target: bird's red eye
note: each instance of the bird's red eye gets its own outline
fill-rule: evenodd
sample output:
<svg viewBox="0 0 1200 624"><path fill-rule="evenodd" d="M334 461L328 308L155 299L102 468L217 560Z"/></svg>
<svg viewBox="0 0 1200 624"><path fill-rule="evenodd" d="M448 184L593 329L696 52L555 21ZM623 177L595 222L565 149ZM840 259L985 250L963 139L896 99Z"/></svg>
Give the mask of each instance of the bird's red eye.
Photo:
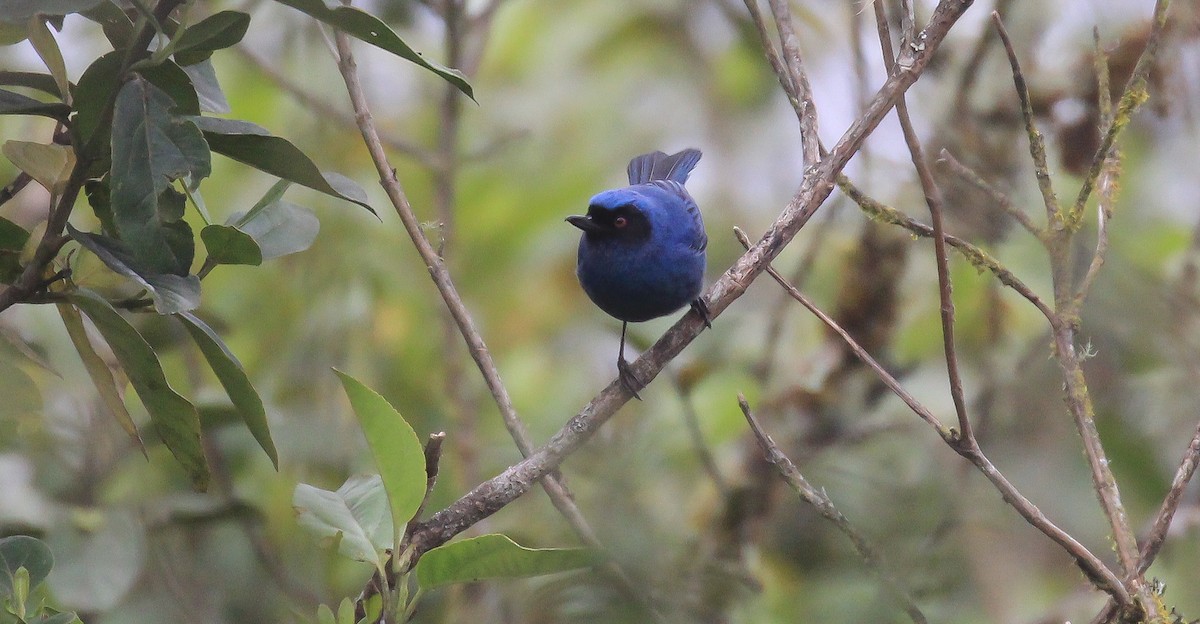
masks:
<svg viewBox="0 0 1200 624"><path fill-rule="evenodd" d="M626 217L622 216L619 216L614 219L614 225L618 228L623 228L627 225L628 221Z"/></svg>

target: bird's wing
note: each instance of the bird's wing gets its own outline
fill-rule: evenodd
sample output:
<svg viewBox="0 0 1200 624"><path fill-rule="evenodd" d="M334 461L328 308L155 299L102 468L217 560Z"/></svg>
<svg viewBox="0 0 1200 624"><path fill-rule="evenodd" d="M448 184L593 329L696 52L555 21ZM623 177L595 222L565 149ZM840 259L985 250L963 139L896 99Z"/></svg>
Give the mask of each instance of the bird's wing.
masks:
<svg viewBox="0 0 1200 624"><path fill-rule="evenodd" d="M707 238L701 214L695 201L686 190L682 183L671 180L657 180L651 183L653 186L667 191L680 200L692 227L687 229L689 236L685 243L698 252L703 252L707 245Z"/></svg>
<svg viewBox="0 0 1200 624"><path fill-rule="evenodd" d="M701 152L693 148L689 148L672 155L668 155L661 151L657 151L637 156L630 161L627 171L630 185L648 183L655 180L670 180L681 184L686 181L690 173L701 157Z"/></svg>

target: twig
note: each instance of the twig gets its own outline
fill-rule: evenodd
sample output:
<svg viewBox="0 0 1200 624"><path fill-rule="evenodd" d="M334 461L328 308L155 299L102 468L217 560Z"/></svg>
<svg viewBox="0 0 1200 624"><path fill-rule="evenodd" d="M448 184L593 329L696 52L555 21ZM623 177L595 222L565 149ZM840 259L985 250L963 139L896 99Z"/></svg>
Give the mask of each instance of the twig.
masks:
<svg viewBox="0 0 1200 624"><path fill-rule="evenodd" d="M1030 288L999 262L971 243L947 233L945 239L947 244L959 251L977 270L990 272L1002 283L1020 294L1036 307L1047 319L1051 326L1055 326L1060 322L1053 310ZM872 218L902 227L917 236L933 237L932 227L913 219L898 209L881 203L865 194L845 176L839 176L838 181L839 188Z"/></svg>
<svg viewBox="0 0 1200 624"><path fill-rule="evenodd" d="M1132 118L1133 113L1149 98L1147 84L1166 25L1170 0L1156 0L1154 11L1151 20L1151 29L1144 48L1123 90L1116 112L1112 117L1104 134L1075 201L1066 220L1067 227L1072 230L1077 229L1081 223L1086 205L1103 168L1111 147ZM1101 91L1100 97L1105 98L1109 97L1106 91Z"/></svg>
<svg viewBox="0 0 1200 624"><path fill-rule="evenodd" d="M1200 458L1200 425L1198 425L1195 433L1183 455L1167 494L1162 503L1153 523L1150 531L1142 545L1138 567L1138 574L1144 574L1152 564L1163 544L1168 530L1185 488L1196 471Z"/></svg>
<svg viewBox="0 0 1200 624"><path fill-rule="evenodd" d="M1061 229L1064 217L1054 190L1048 167L1044 138L1035 125L1029 90L1014 48L998 12L993 11L991 15L1009 61L1029 141L1030 152L1035 168L1035 173L1045 206L1050 229Z"/></svg>
<svg viewBox="0 0 1200 624"><path fill-rule="evenodd" d="M762 350L762 355L753 368L761 383L766 384L771 378L775 367L776 355L781 344L780 338L786 313L792 307L787 305L787 295L781 292L778 302L771 309L766 328ZM842 203L834 203L822 213L821 217L812 228L812 235L808 237L808 245L792 273L790 281L798 286L802 286L810 275L820 251L830 239L828 233L835 222L835 217Z"/></svg>
<svg viewBox="0 0 1200 624"><path fill-rule="evenodd" d="M1074 294L1074 306L1077 310L1087 297L1106 259L1109 246L1108 223L1112 217L1115 204L1114 196L1118 186L1121 171L1120 158L1114 145L1113 152L1107 160L1099 181L1099 199L1097 207L1097 239L1095 249L1087 270Z"/></svg>
<svg viewBox="0 0 1200 624"><path fill-rule="evenodd" d="M0 206L6 203L11 199L32 181L32 176L22 170L9 184L0 189Z"/></svg>
<svg viewBox="0 0 1200 624"><path fill-rule="evenodd" d="M765 270L784 290L790 296L811 312L828 327L841 337L851 351L867 366L872 369L885 385L913 411L934 428L943 439L949 442L953 440L953 433L935 416L913 396L885 369L868 353L860 346L854 338L831 317L827 315L769 264ZM744 232L735 226L734 233L743 246L749 249L750 241Z"/></svg>
<svg viewBox="0 0 1200 624"><path fill-rule="evenodd" d="M836 177L879 123L898 97L916 81L940 46L947 33L971 4L971 0L941 0L921 36L926 46L915 56L913 66L889 78L857 120L853 123L826 157L806 173L804 181L764 237L745 254L711 286L704 296L713 319L741 296L767 265L793 238L832 191ZM443 543L480 520L494 513L529 490L536 480L551 471L592 436L631 397L615 379L535 453L481 484L421 525L414 536L413 544L416 556ZM697 336L704 326L704 320L692 312L684 316L630 367L639 378L650 381Z"/></svg>
<svg viewBox="0 0 1200 624"><path fill-rule="evenodd" d="M1003 211L1015 220L1028 232L1040 240L1043 234L1039 227L1035 225L1028 215L1022 210L1014 205L1007 195L988 182L978 173L957 159L951 152L944 148L939 152L939 161L945 164L957 175L962 179L990 196Z"/></svg>
<svg viewBox="0 0 1200 624"><path fill-rule="evenodd" d="M820 515L828 520L849 539L869 570L877 576L887 591L900 604L914 623L923 624L928 621L913 600L894 577L885 570L880 552L863 534L859 532L837 508L824 491L814 488L801 473L796 466L778 447L770 436L763 431L744 396L739 393L738 398L739 406L767 460L774 465L791 488Z"/></svg>
<svg viewBox="0 0 1200 624"><path fill-rule="evenodd" d="M790 78L789 83L795 88L788 95L799 121L803 156L803 163L806 170L819 160L820 154L817 113L811 87L807 75L792 21L790 3L786 0L768 0L776 26L785 62Z"/></svg>
<svg viewBox="0 0 1200 624"><path fill-rule="evenodd" d="M955 307L953 302L942 214L943 201L941 192L934 179L925 157L924 150L913 126L908 112L905 96L897 101L895 110L930 212L938 281L943 343L951 394L959 425L959 434L964 438L973 438L972 426L968 416L954 338ZM882 2L875 2L874 7L884 61L888 63L893 56L889 29Z"/></svg>
<svg viewBox="0 0 1200 624"><path fill-rule="evenodd" d="M1150 35L1099 148L1093 158L1093 163L1076 202L1067 216L1060 209L1051 219L1053 224L1045 240L1051 259L1051 274L1055 296L1056 314L1063 321L1054 331L1054 352L1063 376L1066 402L1082 440L1097 495L1104 513L1110 525L1115 548L1130 589L1138 594L1141 605L1150 614L1154 606L1154 597L1142 578L1138 578L1139 552L1135 535L1132 529L1094 420L1094 410L1086 381L1074 343L1082 301L1074 282L1072 236L1081 222L1083 207L1110 156L1116 138L1135 110L1146 98L1146 81L1166 22L1167 0L1159 0L1155 6ZM992 15L1010 58L1019 94L1023 81L1016 79L1019 69L1009 40L998 15ZM1095 260L1084 285L1091 287L1108 242L1102 235L1098 244L1099 260Z"/></svg>
<svg viewBox="0 0 1200 624"><path fill-rule="evenodd" d="M1095 585L1112 595L1120 605L1130 604L1130 597L1120 580L1103 562L1073 537L1049 520L1039 508L1022 494L991 462L982 451L974 438L956 435L948 429L922 404L902 387L897 380L853 340L847 332L768 265L767 272L794 298L812 312L831 329L840 335L855 355L877 374L883 383L915 413L932 426L938 434L953 450L976 466L1000 493L1004 501L1014 508L1028 523L1058 544L1073 558L1076 564ZM735 229L744 245L749 242L740 231Z"/></svg>
<svg viewBox="0 0 1200 624"><path fill-rule="evenodd" d="M416 521L423 513L436 485L439 472L443 444L446 438L446 432L437 432L429 435L424 448L424 457L427 479L425 494L406 531L406 535L415 525Z"/></svg>

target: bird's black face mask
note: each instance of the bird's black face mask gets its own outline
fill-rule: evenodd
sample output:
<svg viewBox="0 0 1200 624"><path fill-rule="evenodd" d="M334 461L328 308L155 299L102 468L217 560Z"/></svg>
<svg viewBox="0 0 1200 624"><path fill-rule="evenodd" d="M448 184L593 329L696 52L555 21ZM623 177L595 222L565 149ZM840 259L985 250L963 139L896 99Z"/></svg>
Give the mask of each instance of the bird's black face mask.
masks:
<svg viewBox="0 0 1200 624"><path fill-rule="evenodd" d="M590 240L616 240L632 243L647 241L651 234L651 226L645 215L633 205L626 205L613 210L590 205L587 216L568 216L567 221L584 232Z"/></svg>

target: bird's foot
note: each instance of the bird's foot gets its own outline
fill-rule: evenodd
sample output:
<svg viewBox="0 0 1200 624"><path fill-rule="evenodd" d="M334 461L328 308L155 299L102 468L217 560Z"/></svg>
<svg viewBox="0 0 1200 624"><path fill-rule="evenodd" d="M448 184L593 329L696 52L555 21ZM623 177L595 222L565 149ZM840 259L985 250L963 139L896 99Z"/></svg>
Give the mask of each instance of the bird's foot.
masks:
<svg viewBox="0 0 1200 624"><path fill-rule="evenodd" d="M707 304L702 297L692 301L691 308L697 312L703 320L706 327L710 329L712 328L711 318Z"/></svg>
<svg viewBox="0 0 1200 624"><path fill-rule="evenodd" d="M645 386L633 372L629 363L623 357L618 359L617 367L619 373L618 378L624 388L636 399L641 400L637 390Z"/></svg>

